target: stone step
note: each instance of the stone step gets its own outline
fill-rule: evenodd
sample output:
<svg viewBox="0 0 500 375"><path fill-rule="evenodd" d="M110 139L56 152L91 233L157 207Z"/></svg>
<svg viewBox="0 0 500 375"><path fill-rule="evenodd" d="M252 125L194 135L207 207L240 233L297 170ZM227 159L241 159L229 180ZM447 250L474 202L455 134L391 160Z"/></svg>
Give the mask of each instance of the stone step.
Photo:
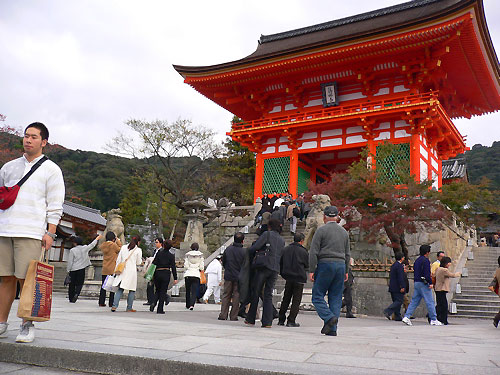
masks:
<svg viewBox="0 0 500 375"><path fill-rule="evenodd" d="M485 313L478 311L479 312L470 313L468 312L460 313L449 315L450 316L458 318L478 319L487 319L489 320L494 318L495 314Z"/></svg>
<svg viewBox="0 0 500 375"><path fill-rule="evenodd" d="M461 312L468 311L481 311L492 312L497 313L499 310L499 306L484 305L466 304L458 304L457 302L457 311Z"/></svg>
<svg viewBox="0 0 500 375"><path fill-rule="evenodd" d="M500 298L497 298L499 297L494 295L490 296L484 295L485 296L469 295L465 295L459 294L461 295L456 295L455 299L454 297L454 302L465 301L487 301L495 304L496 303L500 304Z"/></svg>

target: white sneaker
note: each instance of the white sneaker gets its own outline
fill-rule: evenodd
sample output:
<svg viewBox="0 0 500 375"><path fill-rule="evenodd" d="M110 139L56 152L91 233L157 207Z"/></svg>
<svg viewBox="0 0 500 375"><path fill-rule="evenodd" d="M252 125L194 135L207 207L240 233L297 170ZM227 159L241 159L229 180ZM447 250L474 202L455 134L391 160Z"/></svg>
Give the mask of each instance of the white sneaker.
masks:
<svg viewBox="0 0 500 375"><path fill-rule="evenodd" d="M443 325L440 321L436 320L432 320L430 323L430 325L439 326L443 326Z"/></svg>
<svg viewBox="0 0 500 375"><path fill-rule="evenodd" d="M8 326L8 323L4 322L0 322L0 335L4 334L7 330Z"/></svg>
<svg viewBox="0 0 500 375"><path fill-rule="evenodd" d="M408 317L404 317L402 320L403 323L409 326L412 326L412 322L411 321Z"/></svg>
<svg viewBox="0 0 500 375"><path fill-rule="evenodd" d="M33 323L30 321L26 321L28 322L23 323L20 328L20 333L18 334L16 338L16 342L25 343L30 343L34 341L35 335L35 329Z"/></svg>

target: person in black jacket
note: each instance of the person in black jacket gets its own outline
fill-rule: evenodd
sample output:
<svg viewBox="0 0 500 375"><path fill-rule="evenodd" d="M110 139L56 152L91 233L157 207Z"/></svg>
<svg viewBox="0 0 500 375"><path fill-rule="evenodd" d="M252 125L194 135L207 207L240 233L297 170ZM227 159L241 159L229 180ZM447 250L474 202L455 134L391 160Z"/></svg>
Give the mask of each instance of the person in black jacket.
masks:
<svg viewBox="0 0 500 375"><path fill-rule="evenodd" d="M307 272L309 268L309 256L307 250L302 246L305 238L304 234L300 233L295 233L293 243L283 249L280 261L280 275L286 280L283 298L279 314L279 318L278 325L284 325L286 317L286 312L292 300L292 303L286 327L298 327L301 325L296 322L296 317L299 311L300 303L302 299L303 289L307 279Z"/></svg>
<svg viewBox="0 0 500 375"><path fill-rule="evenodd" d="M225 250L222 257L222 264L224 268L224 287L221 310L218 319L221 320L227 320L228 314L230 315L230 321L238 321L238 313L240 300L238 280L241 268L245 258L245 251L243 248L243 242L245 237L243 233L239 232L234 235L234 243ZM231 313L229 314L229 309L231 305Z"/></svg>
<svg viewBox="0 0 500 375"><path fill-rule="evenodd" d="M164 314L164 304L166 300L168 305L168 300L167 291L171 276L171 272L173 275L175 285L178 282L177 277L177 272L175 262L175 255L169 250L173 247L171 241L165 240L163 243L163 247L157 252L152 264L156 265L156 269L153 278L156 290L154 300L150 307L150 311L153 312L156 305L158 302L157 314Z"/></svg>
<svg viewBox="0 0 500 375"><path fill-rule="evenodd" d="M392 304L386 308L383 312L384 316L385 316L390 320L393 313L395 314L395 321L402 321L401 312L401 306L403 302L406 286L403 261L405 259L402 253L399 252L394 255L396 260L391 267L390 272L389 291L391 294Z"/></svg>
<svg viewBox="0 0 500 375"><path fill-rule="evenodd" d="M251 304L245 320L245 324L254 325L260 294L263 289L263 310L261 322L263 328L272 328L273 313L272 292L279 272L281 253L284 247L284 240L278 233L280 226L279 220L270 219L269 224L269 231L262 234L254 244L248 250L255 273L252 282L252 291ZM259 261L263 261L259 265Z"/></svg>

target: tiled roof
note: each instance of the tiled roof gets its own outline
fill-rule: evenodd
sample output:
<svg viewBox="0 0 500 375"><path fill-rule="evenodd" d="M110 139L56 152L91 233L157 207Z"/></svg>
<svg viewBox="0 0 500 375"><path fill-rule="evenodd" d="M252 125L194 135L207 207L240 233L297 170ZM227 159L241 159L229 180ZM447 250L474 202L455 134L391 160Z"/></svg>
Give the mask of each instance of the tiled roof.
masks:
<svg viewBox="0 0 500 375"><path fill-rule="evenodd" d="M442 0L415 0L368 12L348 17L319 24L297 29L279 33L268 35L261 35L259 42L260 44L288 38L315 32L321 31L348 24L361 21L365 21L377 17L384 16L406 10L423 6L440 1Z"/></svg>
<svg viewBox="0 0 500 375"><path fill-rule="evenodd" d="M65 201L63 204L63 213L71 216L102 225L106 225L107 221L101 214L100 210L94 209L87 207L71 202Z"/></svg>
<svg viewBox="0 0 500 375"><path fill-rule="evenodd" d="M442 180L450 179L463 178L467 176L466 163L465 158L457 158L453 159L442 161Z"/></svg>

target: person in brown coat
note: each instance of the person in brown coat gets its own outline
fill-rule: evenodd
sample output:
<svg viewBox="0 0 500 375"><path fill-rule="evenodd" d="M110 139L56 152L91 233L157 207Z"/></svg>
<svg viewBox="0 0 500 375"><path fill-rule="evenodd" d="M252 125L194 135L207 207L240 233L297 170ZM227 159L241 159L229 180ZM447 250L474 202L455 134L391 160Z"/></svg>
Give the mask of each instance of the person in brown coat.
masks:
<svg viewBox="0 0 500 375"><path fill-rule="evenodd" d="M437 318L442 324L447 325L448 323L447 319L448 313L448 303L446 295L450 288L450 278L458 277L461 275L459 272L455 273L451 273L448 269L451 264L451 258L444 256L440 262L440 267L436 271L435 275L436 279L435 289L436 299L436 312Z"/></svg>
<svg viewBox="0 0 500 375"><path fill-rule="evenodd" d="M494 292L500 296L499 290L498 287L500 283L500 257L499 255L498 260L499 267L495 272L494 278L493 280L489 287L490 290ZM500 311L499 311L494 318L493 321L494 326L497 328L500 321ZM497 288L495 292L495 287Z"/></svg>
<svg viewBox="0 0 500 375"><path fill-rule="evenodd" d="M122 245L120 240L116 236L112 231L106 233L106 241L99 246L99 248L103 254L102 281L103 284L108 275L112 275L115 269L117 256L120 251ZM99 306L104 307L106 306L105 299L106 301L106 290L103 289L101 284L99 299ZM111 307L113 303L114 297L114 293L110 291L109 302L109 307Z"/></svg>

